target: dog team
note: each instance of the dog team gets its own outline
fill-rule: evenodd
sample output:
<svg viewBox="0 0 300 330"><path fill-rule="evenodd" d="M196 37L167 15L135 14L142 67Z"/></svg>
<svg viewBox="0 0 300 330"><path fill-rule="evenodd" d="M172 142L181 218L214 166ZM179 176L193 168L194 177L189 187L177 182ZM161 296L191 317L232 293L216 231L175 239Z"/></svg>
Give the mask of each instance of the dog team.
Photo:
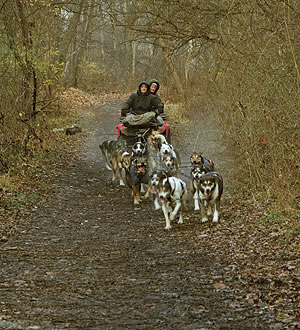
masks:
<svg viewBox="0 0 300 330"><path fill-rule="evenodd" d="M178 215L179 219L177 223L182 224L183 220L182 210L189 190L192 194L194 203L194 210L201 210L201 216L202 222L207 222L209 217L212 216L212 222L219 222L220 202L223 191L223 180L221 175L215 171L213 161L204 158L200 152L193 152L190 158L190 165L191 169L189 179L190 183L189 187L180 177L181 173L181 162L179 154L172 144L168 143L164 135L153 129L151 134L147 139L143 136L139 136L136 141L131 147L124 144L120 144L114 140L106 140L99 145L107 169L112 171L112 182L116 181L118 172L120 186L127 186L131 189L134 205L137 205L152 195L155 210L161 209L165 218L166 224L165 229L171 229L171 223Z"/></svg>

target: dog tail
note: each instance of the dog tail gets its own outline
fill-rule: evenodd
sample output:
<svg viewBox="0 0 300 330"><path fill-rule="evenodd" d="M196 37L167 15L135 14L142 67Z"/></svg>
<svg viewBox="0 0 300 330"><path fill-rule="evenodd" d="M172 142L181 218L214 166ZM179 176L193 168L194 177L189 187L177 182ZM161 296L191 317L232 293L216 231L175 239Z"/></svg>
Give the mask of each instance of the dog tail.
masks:
<svg viewBox="0 0 300 330"><path fill-rule="evenodd" d="M108 170L112 170L112 169L109 164L110 162L108 158L108 156L104 149L104 148L103 144L100 144L99 147L101 151L105 164L105 166Z"/></svg>

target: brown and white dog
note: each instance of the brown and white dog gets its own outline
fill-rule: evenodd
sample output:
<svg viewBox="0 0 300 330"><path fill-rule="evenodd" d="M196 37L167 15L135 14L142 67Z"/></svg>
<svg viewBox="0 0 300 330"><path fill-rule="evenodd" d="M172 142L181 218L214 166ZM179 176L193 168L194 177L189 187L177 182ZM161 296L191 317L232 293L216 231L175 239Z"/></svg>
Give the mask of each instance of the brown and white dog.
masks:
<svg viewBox="0 0 300 330"><path fill-rule="evenodd" d="M212 215L212 209L214 210L213 217L213 222L219 222L220 202L223 191L223 181L222 177L219 173L215 172L209 172L202 175L200 179L198 187L199 195L198 195L201 202L201 212L202 222L208 221L208 217Z"/></svg>
<svg viewBox="0 0 300 330"><path fill-rule="evenodd" d="M185 182L175 177L166 177L161 183L159 189L159 195L166 223L165 229L170 229L171 227L170 221L174 220L179 211L179 219L178 223L181 224L183 223L182 206L186 198L187 190Z"/></svg>
<svg viewBox="0 0 300 330"><path fill-rule="evenodd" d="M203 157L201 152L196 152L194 151L190 157L190 159L192 167L198 166L202 166L205 173L209 172L213 172L215 169L214 163L213 161Z"/></svg>
<svg viewBox="0 0 300 330"><path fill-rule="evenodd" d="M127 184L132 190L133 197L134 201L134 205L138 205L141 201L142 200L141 193L141 184L145 184L147 187L146 191L143 197L143 199L147 199L149 197L150 193L150 177L148 173L148 169L147 158L142 156L139 156L132 159L129 171L126 171L126 180Z"/></svg>
<svg viewBox="0 0 300 330"><path fill-rule="evenodd" d="M147 142L149 149L150 152L155 153L157 150L155 143L154 138L156 135L160 134L160 132L159 128L155 129L154 128L151 130L151 134L148 136L147 141Z"/></svg>
<svg viewBox="0 0 300 330"><path fill-rule="evenodd" d="M117 141L115 140L104 140L99 146L100 149L105 163L105 165L108 170L112 170L111 166L112 154L116 151Z"/></svg>
<svg viewBox="0 0 300 330"><path fill-rule="evenodd" d="M117 150L115 150L112 154L112 158L111 162L113 174L112 179L114 183L116 179L116 175L117 171L118 171L120 183L120 186L125 186L123 173L123 169L125 172L129 171L130 166L131 162L131 155L125 148L121 148Z"/></svg>
<svg viewBox="0 0 300 330"><path fill-rule="evenodd" d="M159 128L155 129L154 128L151 130L151 134L150 134L147 139L148 151L148 160L149 172L152 172L157 168L161 167L158 156L158 148L155 142L155 136L160 134L160 130Z"/></svg>

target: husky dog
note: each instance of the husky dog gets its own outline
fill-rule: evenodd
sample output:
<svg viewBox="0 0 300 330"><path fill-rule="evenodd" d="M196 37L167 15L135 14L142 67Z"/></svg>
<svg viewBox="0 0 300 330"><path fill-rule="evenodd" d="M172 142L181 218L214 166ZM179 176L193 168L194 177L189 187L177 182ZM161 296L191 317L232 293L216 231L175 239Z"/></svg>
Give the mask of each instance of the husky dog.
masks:
<svg viewBox="0 0 300 330"><path fill-rule="evenodd" d="M178 177L179 173L179 169L178 158L173 156L172 154L164 154L162 157L162 167L166 170L169 177L173 176Z"/></svg>
<svg viewBox="0 0 300 330"><path fill-rule="evenodd" d="M169 144L164 136L160 134L158 134L153 137L153 143L156 149L157 158L162 166L163 166L163 160L164 156L169 155L174 159L175 163L179 166L181 165L181 162L179 154L172 145L173 144Z"/></svg>
<svg viewBox="0 0 300 330"><path fill-rule="evenodd" d="M190 189L193 195L194 203L194 210L200 210L200 206L199 201L200 197L199 196L199 187L200 179L205 173L205 171L203 165L201 164L202 165L197 165L192 168L191 171L191 184Z"/></svg>
<svg viewBox="0 0 300 330"><path fill-rule="evenodd" d="M116 172L118 171L120 183L120 186L125 186L124 180L124 176L123 169L125 172L129 170L131 162L131 154L126 150L128 149L124 146L122 147L118 146L117 145L115 151L112 152L112 158L111 162L113 174L112 181L114 182L116 179Z"/></svg>
<svg viewBox="0 0 300 330"><path fill-rule="evenodd" d="M165 229L171 229L170 221L174 220L179 211L179 219L178 223L181 224L183 223L182 208L182 204L183 204L187 194L187 190L186 185L182 180L175 177L166 177L162 182L159 188L159 195L166 223ZM174 204L176 206L173 208Z"/></svg>
<svg viewBox="0 0 300 330"><path fill-rule="evenodd" d="M148 136L147 141L147 142L149 149L150 152L155 153L156 151L156 147L153 140L156 135L160 134L160 132L159 128L155 129L154 128L151 130L151 134Z"/></svg>
<svg viewBox="0 0 300 330"><path fill-rule="evenodd" d="M133 158L135 156L142 156L146 154L147 153L147 149L146 144L141 141L137 141L132 147L132 154Z"/></svg>
<svg viewBox="0 0 300 330"><path fill-rule="evenodd" d="M120 183L120 186L125 186L123 174L123 169L125 170L125 174L129 169L131 161L131 155L127 151L119 150L114 153L112 157L112 168L113 174L112 181L114 182L116 179L116 172L118 171Z"/></svg>
<svg viewBox="0 0 300 330"><path fill-rule="evenodd" d="M213 172L204 173L200 178L198 186L199 190L199 196L201 203L201 212L202 222L208 221L208 216L212 215L212 209L214 209L213 222L218 222L219 220L220 202L223 191L223 181L222 177L219 173Z"/></svg>
<svg viewBox="0 0 300 330"><path fill-rule="evenodd" d="M142 197L141 196L141 185L144 184L148 187L147 188L143 198L144 199L148 198L150 194L150 175L149 177L147 166L148 166L147 162L147 158L146 158L142 156L138 156L138 157L133 158L129 171L126 171L126 180L127 184L132 190L133 197L134 201L134 205L138 205L141 201Z"/></svg>
<svg viewBox="0 0 300 330"><path fill-rule="evenodd" d="M111 165L112 154L116 151L117 141L115 140L104 140L99 146L100 149L104 160L105 161L105 165L108 170L112 170Z"/></svg>
<svg viewBox="0 0 300 330"><path fill-rule="evenodd" d="M167 178L167 172L163 169L157 169L152 172L150 181L151 191L153 197L154 203L154 209L157 210L161 208L160 202L159 193L160 184L162 183L163 179Z"/></svg>
<svg viewBox="0 0 300 330"><path fill-rule="evenodd" d="M212 160L207 159L203 157L201 152L196 152L194 151L190 157L191 164L193 167L196 166L203 166L204 170L205 173L209 172L213 172L215 170L214 163Z"/></svg>

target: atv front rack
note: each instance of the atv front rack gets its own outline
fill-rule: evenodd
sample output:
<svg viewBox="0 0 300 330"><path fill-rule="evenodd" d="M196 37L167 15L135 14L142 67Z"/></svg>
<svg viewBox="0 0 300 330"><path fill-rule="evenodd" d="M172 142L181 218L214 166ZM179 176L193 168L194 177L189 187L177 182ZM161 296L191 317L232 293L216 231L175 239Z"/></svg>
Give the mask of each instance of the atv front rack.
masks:
<svg viewBox="0 0 300 330"><path fill-rule="evenodd" d="M150 128L125 127L126 126L122 123L121 123L117 126L118 132L118 136L120 136L122 134L129 136L142 135L145 131L149 129ZM164 121L164 125L162 126L158 126L158 127L160 134L164 134L163 133L167 136L169 135L169 130L170 126L167 121Z"/></svg>

